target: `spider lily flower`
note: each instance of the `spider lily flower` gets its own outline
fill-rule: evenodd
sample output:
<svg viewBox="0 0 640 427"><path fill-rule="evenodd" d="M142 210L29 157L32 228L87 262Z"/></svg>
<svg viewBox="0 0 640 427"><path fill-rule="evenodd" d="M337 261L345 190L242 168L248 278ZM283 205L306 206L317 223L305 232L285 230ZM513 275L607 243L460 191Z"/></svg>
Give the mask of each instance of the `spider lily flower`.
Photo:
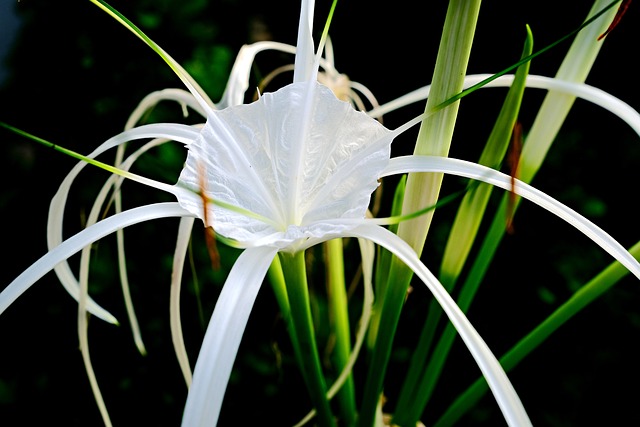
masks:
<svg viewBox="0 0 640 427"><path fill-rule="evenodd" d="M164 139L182 142L188 150L185 166L176 185L169 185L138 176L126 171L134 157L109 170L122 176L173 194L178 202L156 204L134 208L99 221L72 237L53 246L50 251L11 283L0 295L0 313L39 278L77 252L106 235L133 224L158 218L183 217L182 237L195 217L205 221L221 236L244 250L230 272L210 320L196 365L184 412L183 425L191 426L216 424L235 357L258 291L273 260L280 253L296 255L321 242L340 237L354 237L371 241L386 248L409 266L434 294L469 349L489 384L509 425L529 425L529 419L517 395L495 357L452 299L411 248L400 238L383 227L392 220L365 218L372 193L383 177L411 172L436 172L453 174L483 181L510 191L534 202L569 222L595 241L640 278L640 264L610 236L580 215L530 186L494 170L464 161L439 157L411 156L391 159L390 149L393 139L420 121L420 117L395 130L389 130L365 113L355 111L351 105L338 99L331 90L317 81L322 41L316 55L312 38L313 1L304 1L301 10L293 83L273 93L265 93L255 102L245 106L237 97L244 89L233 89L218 108L207 101L189 79L183 79L207 120L202 127L173 124L155 124L131 128L107 141L85 158L90 161L103 152L133 140L151 139L156 143ZM70 173L52 203L52 209L58 211L63 207L70 184L87 163L81 162ZM89 302L88 310L110 319L100 308ZM81 302L86 291L68 286ZM78 282L63 266L69 286ZM51 232L50 242L57 242L58 229ZM243 81L235 75L230 83Z"/></svg>

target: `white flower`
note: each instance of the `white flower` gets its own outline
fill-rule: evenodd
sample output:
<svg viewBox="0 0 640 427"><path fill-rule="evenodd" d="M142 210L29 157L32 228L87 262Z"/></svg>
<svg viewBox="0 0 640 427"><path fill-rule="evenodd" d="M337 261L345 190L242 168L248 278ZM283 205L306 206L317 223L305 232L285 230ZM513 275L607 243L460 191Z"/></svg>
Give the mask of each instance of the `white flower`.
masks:
<svg viewBox="0 0 640 427"><path fill-rule="evenodd" d="M371 241L386 248L408 265L433 293L454 325L481 369L510 425L528 425L528 417L499 363L449 295L408 245L397 236L381 226L386 221L365 218L371 195L382 178L394 174L413 172L443 172L484 181L517 193L568 221L604 248L640 278L640 265L622 246L592 223L548 196L521 182L513 188L511 177L480 165L448 158L412 156L389 159L392 139L419 120L392 131L339 99L326 87L317 82L319 55L314 53L311 32L314 2L304 1L301 13L293 83L273 93L265 93L254 104L242 105L238 100L246 88L243 82L248 66L234 68L223 102L217 106L211 105L182 70L177 68L201 111L206 115L207 121L202 127L167 124L147 125L128 130L104 143L87 157L92 158L109 149L135 139L153 139L150 144L158 144L164 139L182 142L189 148L185 166L176 185L163 184L125 172L135 158L122 162L123 176L174 194L179 202L138 207L102 220L63 242L60 223L69 187L86 163L80 163L70 173L52 202L53 215L48 231L51 250L11 283L0 295L0 313L37 280L55 267L66 289L82 302L80 285L64 260L103 236L135 223L163 217L183 217L176 257L183 253L193 217L206 218L217 233L245 248L229 274L209 324L196 365L184 412L183 426L216 425L235 357L258 291L273 260L279 251L298 252L335 237L354 237ZM91 301L86 309L109 320L108 314ZM236 64L244 64L256 53L254 49L248 56L241 56ZM585 85L565 85L563 89L576 92ZM627 119L636 126L640 121L636 113Z"/></svg>
<svg viewBox="0 0 640 427"><path fill-rule="evenodd" d="M237 241L242 247L271 246L291 251L308 238L321 238L328 235L337 235L356 226L354 222L341 222L340 219L363 219L368 206L371 194L378 185L378 177L389 161L392 133L366 114L354 110L349 103L338 100L330 89L317 83L300 82L289 85L273 93L266 93L255 103L231 107L211 114L198 138L188 147L189 153L178 184L194 190L179 197L180 205L192 213L202 217L202 198L197 194L204 173L209 198L214 202L207 205L215 232ZM237 206L254 213L262 219L219 207L216 202Z"/></svg>

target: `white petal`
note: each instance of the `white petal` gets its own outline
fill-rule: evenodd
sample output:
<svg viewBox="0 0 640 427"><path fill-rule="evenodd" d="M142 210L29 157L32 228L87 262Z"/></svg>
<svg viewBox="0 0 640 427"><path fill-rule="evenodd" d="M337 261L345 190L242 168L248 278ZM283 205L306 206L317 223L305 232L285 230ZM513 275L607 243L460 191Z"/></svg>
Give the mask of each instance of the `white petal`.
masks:
<svg viewBox="0 0 640 427"><path fill-rule="evenodd" d="M185 143L189 143L197 136L199 131L189 126L175 124L163 125L148 125L129 130L111 138L102 144L87 157L94 158L109 149L131 140L150 138L163 137ZM52 199L49 210L47 229L47 243L50 250L54 248L63 241L63 232L62 227L66 202L71 185L77 176L88 163L80 161L69 173L62 182L57 192ZM61 283L74 299L78 300L78 282L67 263L63 262L54 269ZM118 323L112 315L96 304L93 300L89 299L87 305L87 310L98 317L112 323Z"/></svg>
<svg viewBox="0 0 640 427"><path fill-rule="evenodd" d="M348 232L353 236L371 240L390 251L405 263L428 287L438 301L456 329L479 366L501 409L506 420L510 426L526 426L531 425L530 421L522 404L500 364L493 354L451 297L436 278L424 265L410 246L396 235L381 227L373 225L364 225Z"/></svg>
<svg viewBox="0 0 640 427"><path fill-rule="evenodd" d="M134 224L158 218L188 216L192 215L176 203L159 203L151 205L135 208L107 218L75 235L61 243L33 264L9 284L0 294L0 314L34 283L60 263L79 251L84 247L121 228Z"/></svg>
<svg viewBox="0 0 640 427"><path fill-rule="evenodd" d="M187 110L186 107L190 107L204 117L206 116L206 112L201 105L190 92L180 89L164 89L147 94L130 115L125 126L125 129L132 129L144 115L161 101L167 101L169 100L177 102L183 107L184 113L186 117Z"/></svg>
<svg viewBox="0 0 640 427"><path fill-rule="evenodd" d="M190 146L185 168L180 176L179 185L193 189L192 194L179 199L182 206L203 218L202 198L198 193L202 188L215 203L209 205L208 217L217 233L248 245L261 238L261 243L285 247L288 243L307 237L316 237L345 229L345 224L323 225L322 219L363 218L369 203L371 193L378 187L378 175L389 161L392 133L365 114L354 110L348 103L338 100L328 88L314 82L313 100L308 101L308 83L290 84L274 93L267 93L250 105L241 105L212 113L199 138ZM252 212L271 221L267 222L215 206L217 200ZM309 103L313 107L305 114Z"/></svg>
<svg viewBox="0 0 640 427"><path fill-rule="evenodd" d="M632 272L636 277L640 278L640 263L620 244L602 229L578 213L544 193L521 181L515 180L516 184L512 188L512 177L490 168L471 162L451 158L427 156L406 156L392 159L382 176L401 173L414 172L439 172L457 175L485 182L507 190L512 190L518 195L535 203L561 218L579 230L601 247Z"/></svg>
<svg viewBox="0 0 640 427"><path fill-rule="evenodd" d="M274 248L259 247L245 250L236 261L223 287L207 329L194 371L193 380L187 398L182 423L186 427L200 427L216 425L228 381L243 334L256 297L269 267L277 252Z"/></svg>
<svg viewBox="0 0 640 427"><path fill-rule="evenodd" d="M626 103L602 90L583 83L568 82L555 78L529 74L525 83L528 88L537 88L557 91L578 97L593 103L612 112L630 125L636 133L640 134L640 115ZM422 101L428 97L430 90L430 86L425 86L368 112L371 117L378 117L412 103ZM482 87L484 88L509 87L514 80L514 75L504 75ZM465 77L464 87L467 88L482 81L491 76L490 74L478 74Z"/></svg>
<svg viewBox="0 0 640 427"><path fill-rule="evenodd" d="M141 354L146 354L146 350L143 342L131 296L130 291L125 259L123 230L116 230L118 255L118 269L128 318L136 345ZM97 195L86 221L86 227L96 224L103 210L103 205L112 188L116 187L115 201L116 213L122 212L119 190L123 177L116 175L111 175L107 180ZM121 170L128 171L138 158L150 149L167 141L156 139L147 143L133 153L122 163L118 165ZM88 273L86 273L84 279L80 274L80 283L76 282L75 277L66 273L63 275L57 274L65 288L73 289L87 285L81 281L87 279ZM88 246L82 249L80 264L80 272L84 269L88 272L91 253L91 248ZM66 260L56 267L56 272L71 272ZM57 226L61 227L60 218L55 217ZM60 188L69 188L63 183ZM60 189L57 196L61 196ZM50 210L50 216L54 211Z"/></svg>
<svg viewBox="0 0 640 427"><path fill-rule="evenodd" d="M282 43L269 41L264 41L242 46L237 56L234 64L222 98L216 106L219 110L232 106L243 104L246 90L249 88L249 78L253 63L256 54L264 50L275 50L295 54L296 48L290 45Z"/></svg>
<svg viewBox="0 0 640 427"><path fill-rule="evenodd" d="M182 278L182 274L187 251L189 244L192 230L195 218L181 218L173 261L173 266L171 278L170 305L170 328L174 350L187 385L189 387L192 381L192 373L183 337L180 313L180 293Z"/></svg>
<svg viewBox="0 0 640 427"><path fill-rule="evenodd" d="M314 10L315 0L302 1L299 22L296 51L294 75L294 82L307 82L316 80L317 69L314 69L314 43L312 37Z"/></svg>

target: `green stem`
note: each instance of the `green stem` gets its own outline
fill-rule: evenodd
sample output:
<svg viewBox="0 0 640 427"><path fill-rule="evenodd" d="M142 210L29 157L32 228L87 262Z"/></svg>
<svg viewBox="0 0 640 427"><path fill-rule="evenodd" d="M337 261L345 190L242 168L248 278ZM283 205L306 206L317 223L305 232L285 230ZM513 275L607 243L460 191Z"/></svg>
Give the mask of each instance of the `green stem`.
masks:
<svg viewBox="0 0 640 427"><path fill-rule="evenodd" d="M450 0L437 57L430 93L425 108L425 114L462 91L462 90L480 6L480 0ZM459 108L459 100L428 116L422 121L416 143L414 154L444 156L448 155ZM438 199L443 175L436 173L412 173L408 175L403 206L403 213L414 212L425 206L434 205ZM421 254L434 212L432 211L417 218L403 222L399 225L397 234L410 244L418 254Z"/></svg>
<svg viewBox="0 0 640 427"><path fill-rule="evenodd" d="M382 390L384 377L391 352L392 345L410 280L413 272L394 256L391 261L391 266L384 304L378 325L378 331L370 361L368 374L363 392L363 401L357 424L360 427L370 427L374 425L375 416Z"/></svg>
<svg viewBox="0 0 640 427"><path fill-rule="evenodd" d="M275 257L268 271L268 277L278 304L280 309L280 313L286 325L292 344L294 354L299 366L302 366L302 359L300 349L294 329L289 302L287 294L287 289L281 263L279 257Z"/></svg>
<svg viewBox="0 0 640 427"><path fill-rule="evenodd" d="M447 12L432 81L432 89L424 111L428 112L462 90L479 11L480 0L450 0ZM365 387L362 406L358 421L359 427L369 427L373 425L394 337L407 290L413 275L412 271L394 257L391 266L387 288L379 320L371 319L379 327L374 347ZM427 116L421 124L414 154L448 156L449 149L457 116L459 101L455 101L445 108ZM408 175L402 213L414 212L425 206L434 205L438 199L443 174L421 174ZM410 244L420 256L431 222L433 210L426 214L414 219L400 223L397 234Z"/></svg>
<svg viewBox="0 0 640 427"><path fill-rule="evenodd" d="M550 146L573 103L576 97L550 92L546 98L528 137L520 160L521 166L520 180L530 182L540 167ZM596 0L584 24L571 34L581 31L577 36L557 74L558 79L584 82L601 46L596 37L603 32L615 12L612 7L613 3L606 0ZM447 323L426 368L422 373L421 385L416 385L415 376L409 375L409 380L415 388L410 393L425 404L421 407L415 404L416 399L410 399L414 404L412 408L405 408L406 399L400 399L397 412L402 415L402 420L414 420L420 417L429 398L432 394L457 333L451 324ZM468 309L504 235L508 200L506 194L502 200L478 255L463 286L457 303L464 312ZM452 268L446 268L443 264L441 280L445 286L449 282L455 283L464 261L464 259ZM419 348L415 355L426 355L432 340L426 339L426 348ZM514 202L511 214L516 210L520 200ZM432 309L429 314L434 314ZM527 57L527 51L523 56Z"/></svg>
<svg viewBox="0 0 640 427"><path fill-rule="evenodd" d="M326 395L327 391L324 377L317 348L310 306L310 302L306 276L306 269L304 255L304 251L293 253L280 252L279 256L285 278L288 298L293 326L293 332L299 347L301 368L312 403L315 407L319 426L336 426Z"/></svg>
<svg viewBox="0 0 640 427"><path fill-rule="evenodd" d="M335 337L335 345L333 353L333 358L336 372L340 373L348 363L351 352L351 342L347 295L344 270L343 239L333 239L325 242L325 253L327 272L328 297L332 331ZM354 425L356 416L355 391L353 376L349 376L337 395L341 416L341 424L348 426Z"/></svg>
<svg viewBox="0 0 640 427"><path fill-rule="evenodd" d="M391 253L385 249L379 246L377 250L378 254L377 257L375 277L375 290L377 297L374 303L373 309L373 313L368 331L367 341L367 345L369 349L373 348L378 335L380 316L375 313L381 313L384 302L392 257ZM406 175L403 175L400 180L395 190L391 211L391 216L401 215L406 183ZM396 234L397 231L397 224L391 224L388 229Z"/></svg>
<svg viewBox="0 0 640 427"><path fill-rule="evenodd" d="M438 380L450 347L455 337L455 328L447 322L445 332L425 368L425 364L435 338L435 332L442 316L442 308L432 299L417 348L412 355L410 366L396 406L394 422L403 425L414 425L420 418ZM489 185L483 184L475 187L465 195L454 220L444 252L440 275L440 281L448 292L452 291L473 244L493 188ZM530 63L526 62L517 69L515 79L507 95L492 131L480 157L479 163L490 166L500 165L507 151L512 132L518 116L523 96ZM528 26L522 57L529 57L533 48L533 36Z"/></svg>

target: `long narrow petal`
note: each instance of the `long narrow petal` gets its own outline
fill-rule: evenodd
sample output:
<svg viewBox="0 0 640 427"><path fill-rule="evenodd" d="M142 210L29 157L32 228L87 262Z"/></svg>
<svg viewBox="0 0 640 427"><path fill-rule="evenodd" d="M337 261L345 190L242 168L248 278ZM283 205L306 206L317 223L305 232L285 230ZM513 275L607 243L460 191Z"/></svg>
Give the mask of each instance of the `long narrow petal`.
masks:
<svg viewBox="0 0 640 427"><path fill-rule="evenodd" d="M128 276L126 272L124 249L123 230L116 230L118 251L118 263L121 285L128 317L135 343L141 354L146 354L146 350L143 342L129 289ZM98 193L86 221L86 227L93 225L98 221L104 203L112 187L116 187L119 191L120 183L125 178L115 175L111 175ZM129 170L135 161L144 153L150 149L168 141L166 140L155 139L147 143L129 156L124 162L119 165L122 170ZM79 283L72 274L57 275L63 286L68 289L73 289L87 285L82 282L82 275ZM80 269L86 269L88 273L91 251L89 246L88 246L82 249L80 264ZM67 259L56 267L56 272L61 271L71 272ZM116 209L116 213L120 213L122 209ZM119 203L116 208L120 208ZM62 224L58 223L61 228Z"/></svg>
<svg viewBox="0 0 640 427"><path fill-rule="evenodd" d="M587 84L566 81L554 78L536 75L528 75L526 83L527 87L532 88L546 89L572 95L595 104L611 112L627 123L636 133L640 135L640 114L628 104L603 90ZM495 85L510 85L513 81L513 75L505 75L499 79ZM494 81L487 86L494 87Z"/></svg>
<svg viewBox="0 0 640 427"><path fill-rule="evenodd" d="M312 35L313 23L315 4L315 0L306 0L301 2L301 10L298 29L296 52L294 75L293 82L307 82L316 80L317 69L314 69L314 45Z"/></svg>
<svg viewBox="0 0 640 427"><path fill-rule="evenodd" d="M147 112L161 101L174 101L182 105L184 117L188 116L186 107L189 107L200 114L201 116L206 117L206 112L197 101L190 92L180 89L164 89L147 94L130 115L125 126L125 130L133 128L143 116Z"/></svg>
<svg viewBox="0 0 640 427"><path fill-rule="evenodd" d="M34 283L60 263L81 250L82 248L123 227L154 219L170 217L193 216L192 214L180 207L178 203L160 203L132 209L107 218L64 241L34 263L7 286L0 294L0 314ZM77 292L76 298L80 297Z"/></svg>
<svg viewBox="0 0 640 427"><path fill-rule="evenodd" d="M353 236L370 240L390 251L405 263L428 287L440 304L472 354L488 383L502 411L506 421L511 426L526 426L531 424L527 414L519 398L500 364L483 340L437 279L424 265L410 246L403 240L393 233L381 227L373 225L363 225L347 232Z"/></svg>
<svg viewBox="0 0 640 427"><path fill-rule="evenodd" d="M243 104L246 90L249 88L249 78L255 56L260 52L266 50L276 50L288 53L295 54L296 50L295 46L277 42L267 41L242 46L237 56L234 64L222 98L218 104L216 105L218 109L222 109L232 106Z"/></svg>
<svg viewBox="0 0 640 427"><path fill-rule="evenodd" d="M526 83L527 88L547 89L569 94L596 104L614 113L630 125L640 135L640 121L639 114L626 103L602 90L586 84L565 81L554 78L537 75L528 75ZM429 96L430 86L425 86L388 103L367 112L371 117L378 117L413 103L422 101ZM484 88L509 87L514 80L514 75L504 75L482 87ZM490 74L479 74L466 76L464 87L468 88L488 78Z"/></svg>
<svg viewBox="0 0 640 427"><path fill-rule="evenodd" d="M87 314L86 306L88 297L88 283L89 267L88 254L90 246L85 246L82 251L82 257L79 276L80 276L80 296L78 301L77 320L77 328L80 350L85 368L92 392L98 408L103 420L105 427L111 427L112 423L101 391L98 382L91 360L89 347L88 330L89 318ZM144 350L141 340L138 344L138 348Z"/></svg>
<svg viewBox="0 0 640 427"><path fill-rule="evenodd" d="M245 250L236 261L223 287L207 329L194 371L193 381L188 394L182 422L184 427L211 426L216 425L229 378L241 340L255 300L269 267L277 252L276 248L258 247Z"/></svg>
<svg viewBox="0 0 640 427"><path fill-rule="evenodd" d="M174 124L176 125L152 125L142 126L122 133L108 140L91 153L88 157L94 158L109 149L131 140L162 137L175 140L187 144L197 137L200 131L190 126ZM47 229L47 240L50 251L63 241L62 226L66 201L71 185L79 173L88 163L80 161L69 173L60 186L50 205ZM78 287L71 284L77 284L77 280L66 262L55 267L55 271L66 290L74 299L78 300ZM96 304L93 300L89 299L87 303L88 311L100 318L112 323L117 323L114 317Z"/></svg>
<svg viewBox="0 0 640 427"><path fill-rule="evenodd" d="M249 78L252 68L253 62L257 54L266 50L273 50L291 54L296 54L296 47L288 44L271 41L264 41L242 46L237 56L234 64L222 98L216 105L217 109L223 109L232 106L236 106L244 103L246 90L249 88ZM367 88L360 84L355 82L351 82L352 87L364 94L373 105L378 105L373 95ZM337 74L331 59L327 58L319 58L319 65L329 73Z"/></svg>
<svg viewBox="0 0 640 427"><path fill-rule="evenodd" d="M183 337L180 313L180 293L183 269L186 254L195 218L190 218L185 217L181 218L173 261L173 267L171 279L170 304L170 327L174 350L187 385L189 387L192 381L192 373Z"/></svg>
<svg viewBox="0 0 640 427"><path fill-rule="evenodd" d="M382 176L411 172L442 172L479 180L516 193L520 196L533 202L561 218L579 230L596 243L631 271L636 277L640 278L640 263L620 244L602 229L578 213L548 195L521 181L515 179L515 185L512 186L512 177L490 168L474 163L452 158L428 156L405 156L392 159Z"/></svg>

